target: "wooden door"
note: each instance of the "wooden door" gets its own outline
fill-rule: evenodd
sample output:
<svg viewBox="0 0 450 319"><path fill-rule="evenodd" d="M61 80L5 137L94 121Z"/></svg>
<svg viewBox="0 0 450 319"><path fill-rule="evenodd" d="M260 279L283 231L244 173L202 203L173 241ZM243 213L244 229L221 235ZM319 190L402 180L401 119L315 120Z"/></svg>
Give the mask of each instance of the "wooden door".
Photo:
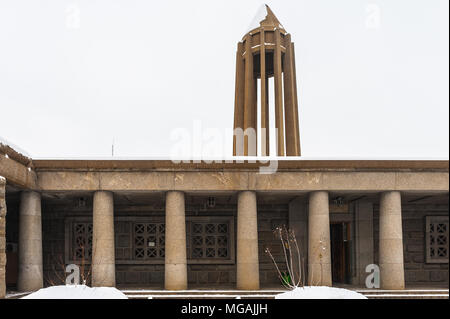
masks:
<svg viewBox="0 0 450 319"><path fill-rule="evenodd" d="M343 283L345 280L345 260L344 237L344 231L342 223L333 223L330 228L331 246L331 254L332 272L332 276L333 282L339 283Z"/></svg>

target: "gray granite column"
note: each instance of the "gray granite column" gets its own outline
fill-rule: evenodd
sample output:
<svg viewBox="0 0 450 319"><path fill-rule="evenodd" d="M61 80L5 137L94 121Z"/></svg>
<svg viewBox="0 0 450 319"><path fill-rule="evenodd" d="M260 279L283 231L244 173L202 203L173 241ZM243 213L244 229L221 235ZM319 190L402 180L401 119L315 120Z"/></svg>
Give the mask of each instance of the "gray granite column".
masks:
<svg viewBox="0 0 450 319"><path fill-rule="evenodd" d="M237 289L246 290L258 290L260 286L259 277L258 237L257 220L257 202L256 193L253 191L243 191L238 194L237 225Z"/></svg>
<svg viewBox="0 0 450 319"><path fill-rule="evenodd" d="M38 192L30 191L23 191L21 195L19 217L19 266L17 287L19 291L34 291L43 287L43 268L42 245L41 207L41 197Z"/></svg>
<svg viewBox="0 0 450 319"><path fill-rule="evenodd" d="M105 191L98 191L94 193L93 206L93 239L92 262L92 286L97 287L115 287L115 264L114 219L114 208L113 193Z"/></svg>
<svg viewBox="0 0 450 319"><path fill-rule="evenodd" d="M332 286L331 256L329 208L329 197L327 191L316 191L311 193L309 199L308 233L308 281L309 285L322 286Z"/></svg>
<svg viewBox="0 0 450 319"><path fill-rule="evenodd" d="M404 272L403 243L402 228L401 194L397 191L383 192L380 197L379 241L380 284L382 289L405 289Z"/></svg>
<svg viewBox="0 0 450 319"><path fill-rule="evenodd" d="M185 207L185 197L183 192L175 191L169 191L166 195L166 213L165 236L165 289L170 290L187 290L187 264L186 241L186 230Z"/></svg>

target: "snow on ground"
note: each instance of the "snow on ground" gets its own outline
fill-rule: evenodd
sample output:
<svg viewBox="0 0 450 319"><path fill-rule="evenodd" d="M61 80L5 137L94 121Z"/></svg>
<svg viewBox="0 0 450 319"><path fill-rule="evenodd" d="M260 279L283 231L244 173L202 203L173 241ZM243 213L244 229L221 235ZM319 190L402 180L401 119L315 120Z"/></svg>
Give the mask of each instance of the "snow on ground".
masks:
<svg viewBox="0 0 450 319"><path fill-rule="evenodd" d="M115 288L107 287L97 287L93 288L83 285L68 285L64 286L54 286L46 288L41 289L27 296L21 299L129 299L121 291Z"/></svg>
<svg viewBox="0 0 450 319"><path fill-rule="evenodd" d="M274 299L367 299L364 295L350 290L339 288L318 286L316 287L298 287L291 291L284 293L276 295Z"/></svg>

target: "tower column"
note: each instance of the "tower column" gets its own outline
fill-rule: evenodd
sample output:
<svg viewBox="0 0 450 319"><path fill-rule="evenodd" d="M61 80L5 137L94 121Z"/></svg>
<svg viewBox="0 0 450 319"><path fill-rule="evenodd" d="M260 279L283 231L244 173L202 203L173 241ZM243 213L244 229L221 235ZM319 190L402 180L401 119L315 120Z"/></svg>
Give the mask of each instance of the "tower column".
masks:
<svg viewBox="0 0 450 319"><path fill-rule="evenodd" d="M308 231L308 279L309 285L322 286L332 286L331 256L330 231L329 208L329 197L327 191L316 191L309 194L309 202Z"/></svg>
<svg viewBox="0 0 450 319"><path fill-rule="evenodd" d="M255 81L253 68L254 64L252 50L252 38L250 33L245 40L245 83L244 116L244 156L256 156L257 146L256 138L257 126L256 110Z"/></svg>
<svg viewBox="0 0 450 319"><path fill-rule="evenodd" d="M270 148L269 139L270 141L269 126L269 115L268 92L268 81L266 73L266 61L265 57L266 53L265 46L265 35L264 28L261 28L260 35L261 40L260 47L260 67L261 89L261 146L261 156L269 156Z"/></svg>
<svg viewBox="0 0 450 319"><path fill-rule="evenodd" d="M300 156L300 150L298 122L298 115L296 111L297 107L296 102L296 97L295 93L296 89L294 85L293 56L293 52L290 33L285 36L286 47L286 51L284 59L284 94L285 116L286 147L286 156Z"/></svg>
<svg viewBox="0 0 450 319"><path fill-rule="evenodd" d="M380 274L380 284L382 289L405 289L404 274L403 243L402 228L401 195L399 191L389 191L381 194L380 201L379 232L379 252Z"/></svg>
<svg viewBox="0 0 450 319"><path fill-rule="evenodd" d="M244 145L243 136L236 135L237 133L236 129L243 129L244 125L244 97L245 74L243 52L243 46L242 42L239 42L236 54L236 75L235 100L234 121L234 125L233 148L233 156L244 156Z"/></svg>
<svg viewBox="0 0 450 319"><path fill-rule="evenodd" d="M257 218L257 204L256 193L253 191L243 191L238 194L237 225L237 289L248 290L258 290L260 285L259 280L259 268L258 245Z"/></svg>
<svg viewBox="0 0 450 319"><path fill-rule="evenodd" d="M43 268L42 245L41 207L41 197L39 193L34 191L25 191L21 193L19 216L19 264L17 288L21 292L40 290L43 286Z"/></svg>
<svg viewBox="0 0 450 319"><path fill-rule="evenodd" d="M165 289L170 290L187 290L187 264L186 241L185 199L184 192L174 191L169 191L166 195L166 208L165 241Z"/></svg>
<svg viewBox="0 0 450 319"><path fill-rule="evenodd" d="M275 41L274 64L274 74L275 96L275 127L277 131L277 156L284 156L285 154L284 124L283 107L283 102L282 75L282 61L280 31L278 28L274 31L275 33Z"/></svg>
<svg viewBox="0 0 450 319"><path fill-rule="evenodd" d="M94 193L93 204L93 240L92 263L92 286L97 287L115 287L115 257L114 224L114 212L113 193L106 191L98 191Z"/></svg>

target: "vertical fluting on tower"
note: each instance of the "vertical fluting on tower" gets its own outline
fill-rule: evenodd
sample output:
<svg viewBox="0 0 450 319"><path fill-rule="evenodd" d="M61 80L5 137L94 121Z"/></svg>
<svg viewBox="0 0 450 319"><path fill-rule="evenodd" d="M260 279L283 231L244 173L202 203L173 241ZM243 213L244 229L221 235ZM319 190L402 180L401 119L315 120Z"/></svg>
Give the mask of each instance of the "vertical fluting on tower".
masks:
<svg viewBox="0 0 450 319"><path fill-rule="evenodd" d="M268 6L264 6L264 16L257 21L259 25L252 28L238 44L236 56L236 77L233 152L234 156L254 156L259 155L263 156L274 155L270 153L269 92L269 78L273 77L273 92L275 122L273 126L275 128L276 156L300 156L300 143L298 113L297 91L295 65L294 45L291 41L291 36L284 29ZM261 140L259 153L257 149L257 138L259 129ZM260 110L260 127L258 127L258 106Z"/></svg>

